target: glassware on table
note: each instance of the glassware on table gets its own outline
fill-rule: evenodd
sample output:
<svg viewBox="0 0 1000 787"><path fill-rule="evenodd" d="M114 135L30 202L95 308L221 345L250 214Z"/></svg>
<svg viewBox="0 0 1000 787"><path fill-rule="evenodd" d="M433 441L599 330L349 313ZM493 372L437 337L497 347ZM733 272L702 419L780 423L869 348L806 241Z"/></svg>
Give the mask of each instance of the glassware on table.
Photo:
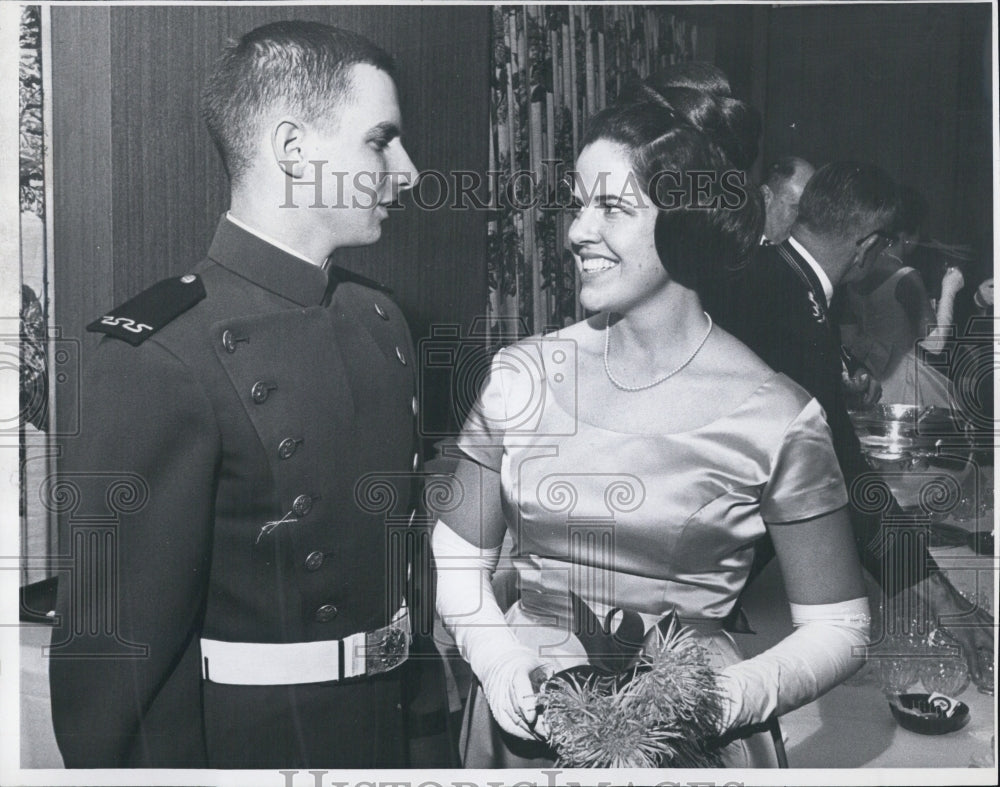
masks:
<svg viewBox="0 0 1000 787"><path fill-rule="evenodd" d="M983 659L983 666L982 673L976 683L979 692L993 697L995 690L995 667L993 659ZM980 648L980 652L986 649Z"/></svg>
<svg viewBox="0 0 1000 787"><path fill-rule="evenodd" d="M939 693L955 698L966 689L971 680L966 662L960 657L930 653L920 659L919 672L920 680L928 694Z"/></svg>
<svg viewBox="0 0 1000 787"><path fill-rule="evenodd" d="M881 655L874 658L874 662L879 684L888 698L892 700L905 692L919 680L918 666L912 658L906 656L890 655Z"/></svg>

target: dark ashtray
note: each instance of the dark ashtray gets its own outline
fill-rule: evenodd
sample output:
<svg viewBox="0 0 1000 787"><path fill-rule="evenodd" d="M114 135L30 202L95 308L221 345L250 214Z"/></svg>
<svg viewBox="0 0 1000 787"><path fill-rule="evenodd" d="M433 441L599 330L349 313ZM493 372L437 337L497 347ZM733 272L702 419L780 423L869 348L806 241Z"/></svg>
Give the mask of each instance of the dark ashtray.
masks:
<svg viewBox="0 0 1000 787"><path fill-rule="evenodd" d="M889 705L892 714L901 727L913 732L926 735L939 735L956 731L964 727L970 720L969 708L965 703L956 701L954 713L949 717L943 708L933 706L930 702L930 694L899 694Z"/></svg>

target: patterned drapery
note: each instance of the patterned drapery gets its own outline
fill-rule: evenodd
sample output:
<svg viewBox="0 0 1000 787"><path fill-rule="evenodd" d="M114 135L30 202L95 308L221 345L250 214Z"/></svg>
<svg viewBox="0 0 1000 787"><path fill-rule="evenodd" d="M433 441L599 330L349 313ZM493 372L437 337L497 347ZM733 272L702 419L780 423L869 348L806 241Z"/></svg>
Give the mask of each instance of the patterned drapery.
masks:
<svg viewBox="0 0 1000 787"><path fill-rule="evenodd" d="M65 350L55 351L53 330L48 326L52 297L47 242L46 170L45 109L48 98L43 80L47 10L37 6L22 6L20 10L19 47L19 132L20 272L21 294L19 343L20 349L19 428L21 585L45 579L51 574L47 559L58 551L55 520L39 493L41 486L54 470L55 448L50 434L54 426L52 384L65 376L59 369L52 371L52 360L57 367L69 357Z"/></svg>
<svg viewBox="0 0 1000 787"><path fill-rule="evenodd" d="M490 345L502 345L523 336L568 324L582 317L578 304L575 269L570 252L565 247L570 189L564 174L572 168L587 117L613 102L627 79L652 75L671 63L692 59L696 44L696 26L666 7L623 6L494 6L492 34L493 62L491 93L491 213L488 254Z"/></svg>

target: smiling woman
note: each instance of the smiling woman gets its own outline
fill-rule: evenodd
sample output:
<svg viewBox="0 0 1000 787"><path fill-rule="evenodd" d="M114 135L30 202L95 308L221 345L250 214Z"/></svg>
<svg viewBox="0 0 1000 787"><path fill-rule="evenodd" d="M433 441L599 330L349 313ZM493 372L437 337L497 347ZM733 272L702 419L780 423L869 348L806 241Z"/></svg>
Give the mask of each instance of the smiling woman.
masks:
<svg viewBox="0 0 1000 787"><path fill-rule="evenodd" d="M568 237L577 258L581 285L580 302L588 310L622 309L640 299L654 296L669 280L656 252L653 230L657 219L657 208L641 194L630 191L631 170L627 148L606 140L599 140L584 149L577 162L578 182L594 189L588 204L581 204L569 229ZM628 266L622 271L622 261L628 259Z"/></svg>
<svg viewBox="0 0 1000 787"><path fill-rule="evenodd" d="M469 705L463 753L467 767L536 767L548 764L580 765L565 751L549 749L546 713L535 695L540 679L571 666L606 664L609 652L634 653L655 643L659 624L673 612L687 627L715 676L717 713L705 710L691 760L668 748L611 761L665 765L720 763L732 767L774 765L771 745L746 727L809 702L860 667L851 650L867 640L867 601L844 507L848 499L820 407L804 390L763 364L748 348L714 325L702 306L702 292L758 243L762 222L760 198L753 189L734 201L725 177L736 169L713 135L693 127L674 106L700 100L712 111L713 96L662 91L650 90L594 116L583 139L574 191L577 205L569 236L581 282L580 303L594 315L554 334L526 339L499 353L458 443L464 455L455 474L463 503L437 523L433 538L438 564L438 609L481 684ZM769 533L782 565L796 631L769 651L745 662L723 627L747 579L756 541ZM509 527L522 596L505 614L499 609L487 580ZM605 727L594 738L629 742L629 736L597 712Z"/></svg>

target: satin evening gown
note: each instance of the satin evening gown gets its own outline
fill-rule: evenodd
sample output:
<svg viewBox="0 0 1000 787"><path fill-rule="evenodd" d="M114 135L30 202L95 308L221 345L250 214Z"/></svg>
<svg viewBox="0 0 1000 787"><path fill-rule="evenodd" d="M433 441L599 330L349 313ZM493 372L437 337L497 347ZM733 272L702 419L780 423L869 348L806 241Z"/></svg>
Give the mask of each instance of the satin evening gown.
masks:
<svg viewBox="0 0 1000 787"><path fill-rule="evenodd" d="M575 361L570 343L544 338L528 339L495 355L488 378L457 443L466 457L501 476L503 512L513 540L512 559L518 575L520 598L506 613L520 641L536 649L555 671L587 661L586 651L572 631L571 592L583 600L600 619L613 607L639 612L647 628L671 610L694 631L719 669L743 658L722 624L747 580L756 540L765 534L765 523L792 523L834 511L848 501L821 407L785 375L775 373L730 413L706 425L680 433L621 433L589 423L577 416ZM476 768L551 766L555 755L545 744L519 741L502 732L493 720L481 690L474 687L462 735L464 766ZM730 743L723 754L728 767L773 767L776 763L771 739L760 734Z"/></svg>

